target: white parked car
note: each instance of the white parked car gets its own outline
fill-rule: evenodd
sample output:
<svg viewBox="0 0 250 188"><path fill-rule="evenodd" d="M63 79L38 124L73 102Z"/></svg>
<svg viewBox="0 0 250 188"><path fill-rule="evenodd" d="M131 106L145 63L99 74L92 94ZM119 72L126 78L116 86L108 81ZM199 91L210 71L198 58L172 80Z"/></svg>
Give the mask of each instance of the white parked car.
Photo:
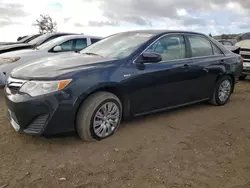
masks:
<svg viewBox="0 0 250 188"><path fill-rule="evenodd" d="M236 39L238 42L234 45L240 47L240 54L244 60L243 65L243 70L240 77L240 80L244 80L249 74L250 76L250 32L246 33L244 33L236 37Z"/></svg>
<svg viewBox="0 0 250 188"><path fill-rule="evenodd" d="M34 49L26 49L0 54L0 86L5 84L5 80L6 82L7 78L13 69L17 67L25 65L42 58L46 58L57 55L63 53L70 53L79 51L88 46L102 39L99 37L90 36L82 35L68 35L66 36L62 36L43 44L39 46Z"/></svg>

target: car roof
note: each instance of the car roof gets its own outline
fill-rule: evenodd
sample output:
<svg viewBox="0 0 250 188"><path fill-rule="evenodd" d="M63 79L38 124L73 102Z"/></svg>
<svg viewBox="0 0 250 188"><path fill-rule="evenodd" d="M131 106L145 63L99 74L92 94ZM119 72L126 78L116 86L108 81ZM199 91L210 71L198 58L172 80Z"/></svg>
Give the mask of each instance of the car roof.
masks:
<svg viewBox="0 0 250 188"><path fill-rule="evenodd" d="M75 35L67 35L59 37L57 37L61 39L65 39L80 38L91 38L102 39L102 37L94 36L86 35L79 34Z"/></svg>
<svg viewBox="0 0 250 188"><path fill-rule="evenodd" d="M46 50L51 48L62 43L72 39L85 38L90 37L86 35L68 35L64 36L58 37L39 46L38 45L38 49ZM94 38L98 38L102 39L99 37L92 37Z"/></svg>
<svg viewBox="0 0 250 188"><path fill-rule="evenodd" d="M132 31L127 31L122 33L145 33L158 35L161 34L176 33L182 33L191 34L195 34L204 35L204 34L196 32L191 31L177 30L136 30Z"/></svg>

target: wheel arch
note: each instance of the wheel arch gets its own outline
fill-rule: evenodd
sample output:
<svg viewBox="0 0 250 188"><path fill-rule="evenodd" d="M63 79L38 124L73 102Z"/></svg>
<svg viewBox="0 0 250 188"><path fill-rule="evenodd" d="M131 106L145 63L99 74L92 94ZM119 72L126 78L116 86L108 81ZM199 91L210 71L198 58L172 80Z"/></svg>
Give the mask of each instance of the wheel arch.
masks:
<svg viewBox="0 0 250 188"><path fill-rule="evenodd" d="M236 79L233 73L226 73L224 74L220 74L217 78L215 83L217 83L217 82L221 77L225 76L229 76L232 80L232 94L234 91L236 80Z"/></svg>
<svg viewBox="0 0 250 188"><path fill-rule="evenodd" d="M127 96L126 93L118 83L104 83L106 84L102 84L93 87L88 90L79 97L76 103L75 112L74 116L76 120L76 118L77 114L80 107L85 100L87 100L88 97L97 92L99 92L104 91L109 92L117 96L121 102L123 109L123 113L122 118L128 118L130 115L130 101Z"/></svg>

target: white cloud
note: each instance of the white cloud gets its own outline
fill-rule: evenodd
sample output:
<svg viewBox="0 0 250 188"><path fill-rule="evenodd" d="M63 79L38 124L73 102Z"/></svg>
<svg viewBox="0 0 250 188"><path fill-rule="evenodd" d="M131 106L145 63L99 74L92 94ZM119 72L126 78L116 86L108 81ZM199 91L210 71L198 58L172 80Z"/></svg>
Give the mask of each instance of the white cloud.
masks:
<svg viewBox="0 0 250 188"><path fill-rule="evenodd" d="M48 14L58 23L58 31L65 32L72 32L103 36L109 35L118 32L136 29L164 29L187 30L193 30L207 33L219 34L217 33L240 32L250 29L250 17L249 10L250 6L244 0L230 1L224 0L136 0L0 0L0 9L8 13L1 12L5 15L0 17L0 41L14 41L19 36L36 33L37 29L32 25L40 14Z"/></svg>

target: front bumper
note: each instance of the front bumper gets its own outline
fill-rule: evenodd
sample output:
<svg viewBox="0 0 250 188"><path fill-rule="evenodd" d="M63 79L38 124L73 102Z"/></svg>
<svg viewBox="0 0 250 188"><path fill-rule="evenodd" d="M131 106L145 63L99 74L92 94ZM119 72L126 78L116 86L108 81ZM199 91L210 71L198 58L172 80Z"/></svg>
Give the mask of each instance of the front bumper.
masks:
<svg viewBox="0 0 250 188"><path fill-rule="evenodd" d="M5 89L5 97L9 115L10 122L16 131L25 133L31 135L50 136L52 135L63 134L76 131L74 127L75 114L74 106L76 98L63 91L57 92L52 94L36 97L31 97L27 94L13 93L7 86Z"/></svg>
<svg viewBox="0 0 250 188"><path fill-rule="evenodd" d="M244 67L242 73L244 75L250 75L250 67L246 68L247 67Z"/></svg>

